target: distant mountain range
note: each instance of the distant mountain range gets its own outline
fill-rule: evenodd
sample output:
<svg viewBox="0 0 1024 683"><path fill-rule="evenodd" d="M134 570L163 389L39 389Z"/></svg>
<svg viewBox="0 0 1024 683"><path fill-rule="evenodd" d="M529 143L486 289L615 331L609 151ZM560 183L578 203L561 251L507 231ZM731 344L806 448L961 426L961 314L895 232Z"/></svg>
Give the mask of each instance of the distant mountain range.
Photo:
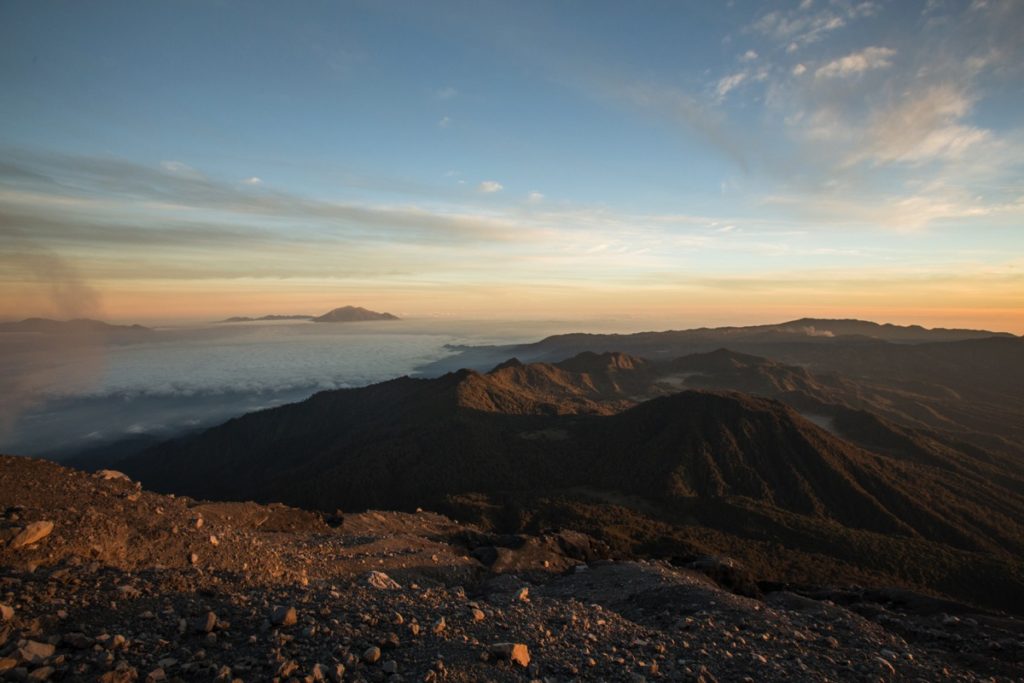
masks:
<svg viewBox="0 0 1024 683"><path fill-rule="evenodd" d="M320 316L304 315L267 315L256 317L234 316L218 322L225 323L251 322L260 321L303 320L311 320L315 322L353 322L387 320L398 320L399 318L389 313L381 313L360 307L350 306L343 306L332 310Z"/></svg>
<svg viewBox="0 0 1024 683"><path fill-rule="evenodd" d="M534 343L497 346L465 346L454 348L459 353L436 362L425 371L439 373L466 367L485 369L509 357L516 357L526 362L563 360L584 351L618 351L650 359L666 359L723 348L798 364L808 364L808 360L822 360L840 346L844 349L871 348L889 344L916 344L976 340L989 338L1020 339L1013 334L983 330L929 329L918 326L901 326L864 321L805 318L777 324L736 327L702 328L626 334L605 334L571 333L551 336Z"/></svg>
<svg viewBox="0 0 1024 683"><path fill-rule="evenodd" d="M90 334L151 333L152 329L139 325L116 325L93 319L75 319L63 321L44 318L28 318L20 321L0 323L0 333L28 333L54 335Z"/></svg>
<svg viewBox="0 0 1024 683"><path fill-rule="evenodd" d="M343 306L332 310L320 316L311 319L315 322L353 322L368 321L391 320L398 320L398 317L386 312L382 313L366 309L361 307L347 306Z"/></svg>
<svg viewBox="0 0 1024 683"><path fill-rule="evenodd" d="M724 350L674 359L648 360L621 353L584 353L554 364L508 361L486 373L465 370L433 379L403 378L363 388L323 392L303 402L246 415L192 437L165 443L117 465L153 489L200 497L276 501L328 510L433 506L506 532L550 525L577 527L629 552L669 555L727 551L769 577L788 580L902 583L980 603L1024 606L1024 466L1019 455L962 440L957 435L910 424L924 421L894 396L837 375L821 377L803 368ZM1020 353L1020 339L946 343L964 357ZM995 350L961 349L963 343L995 344ZM746 392L706 390L714 386Z"/></svg>
<svg viewBox="0 0 1024 683"><path fill-rule="evenodd" d="M315 316L307 315L275 315L273 314L256 317L236 316L225 319L217 322L224 323L233 323L246 322L267 321L296 320L311 320Z"/></svg>

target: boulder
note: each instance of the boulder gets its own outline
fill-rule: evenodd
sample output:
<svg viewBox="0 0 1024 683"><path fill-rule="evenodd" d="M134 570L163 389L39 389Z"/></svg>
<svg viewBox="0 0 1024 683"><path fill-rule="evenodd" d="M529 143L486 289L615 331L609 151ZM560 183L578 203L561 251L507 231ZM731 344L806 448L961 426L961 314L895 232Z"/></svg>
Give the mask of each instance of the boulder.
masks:
<svg viewBox="0 0 1024 683"><path fill-rule="evenodd" d="M293 625L297 623L297 613L294 607L288 606L275 606L271 612L270 616L270 620L272 624L285 627Z"/></svg>
<svg viewBox="0 0 1024 683"><path fill-rule="evenodd" d="M96 472L94 475L104 480L123 480L128 482L132 481L130 477L122 472L115 470L107 469L103 469Z"/></svg>
<svg viewBox="0 0 1024 683"><path fill-rule="evenodd" d="M54 527L53 521L38 521L30 524L23 529L10 543L11 548L16 549L21 548L36 543L50 535Z"/></svg>
<svg viewBox="0 0 1024 683"><path fill-rule="evenodd" d="M402 586L392 579L385 573L378 571L371 571L367 576L366 583L372 587L379 589L386 590L400 589Z"/></svg>
<svg viewBox="0 0 1024 683"><path fill-rule="evenodd" d="M41 664L54 655L55 649L54 645L47 643L29 640L25 645L17 649L17 656L22 662L30 664Z"/></svg>
<svg viewBox="0 0 1024 683"><path fill-rule="evenodd" d="M490 654L499 659L507 660L517 665L526 668L530 662L530 656L527 645L520 643L510 643L497 643L490 646L489 650Z"/></svg>

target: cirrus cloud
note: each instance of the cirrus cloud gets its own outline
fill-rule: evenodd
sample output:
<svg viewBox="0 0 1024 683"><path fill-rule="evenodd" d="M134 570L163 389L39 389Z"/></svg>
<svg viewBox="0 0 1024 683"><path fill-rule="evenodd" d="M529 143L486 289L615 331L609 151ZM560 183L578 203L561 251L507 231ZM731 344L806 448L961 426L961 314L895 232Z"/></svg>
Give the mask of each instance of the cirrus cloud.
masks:
<svg viewBox="0 0 1024 683"><path fill-rule="evenodd" d="M872 46L832 61L817 69L815 73L815 78L828 78L847 77L857 75L869 70L885 68L892 66L892 58L897 52L892 48Z"/></svg>

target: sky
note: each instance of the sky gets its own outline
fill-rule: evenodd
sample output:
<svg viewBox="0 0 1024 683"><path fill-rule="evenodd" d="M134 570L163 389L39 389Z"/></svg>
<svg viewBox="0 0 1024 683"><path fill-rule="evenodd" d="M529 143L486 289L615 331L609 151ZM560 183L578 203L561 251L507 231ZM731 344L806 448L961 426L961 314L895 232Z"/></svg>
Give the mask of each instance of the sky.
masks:
<svg viewBox="0 0 1024 683"><path fill-rule="evenodd" d="M0 318L85 316L132 322L191 320L239 315L319 313L347 303L409 316L524 319L624 316L700 324L773 322L803 315L1024 331L1024 2L806 0L789 2L313 2L44 2L7 0L0 13Z"/></svg>

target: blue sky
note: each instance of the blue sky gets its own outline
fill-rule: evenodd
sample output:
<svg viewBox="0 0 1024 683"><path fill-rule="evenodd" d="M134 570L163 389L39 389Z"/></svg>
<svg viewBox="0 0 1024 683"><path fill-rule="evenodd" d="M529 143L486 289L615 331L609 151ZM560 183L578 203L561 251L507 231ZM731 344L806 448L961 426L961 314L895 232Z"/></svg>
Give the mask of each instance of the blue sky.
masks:
<svg viewBox="0 0 1024 683"><path fill-rule="evenodd" d="M0 6L0 232L0 282L8 292L0 316L95 314L119 319L315 311L329 303L356 303L417 315L591 315L625 310L663 320L758 321L795 314L850 315L929 324L983 324L1024 332L1024 143L1020 112L1024 103L1024 5L1018 2L866 2L826 0L780 3L401 3L8 2Z"/></svg>

